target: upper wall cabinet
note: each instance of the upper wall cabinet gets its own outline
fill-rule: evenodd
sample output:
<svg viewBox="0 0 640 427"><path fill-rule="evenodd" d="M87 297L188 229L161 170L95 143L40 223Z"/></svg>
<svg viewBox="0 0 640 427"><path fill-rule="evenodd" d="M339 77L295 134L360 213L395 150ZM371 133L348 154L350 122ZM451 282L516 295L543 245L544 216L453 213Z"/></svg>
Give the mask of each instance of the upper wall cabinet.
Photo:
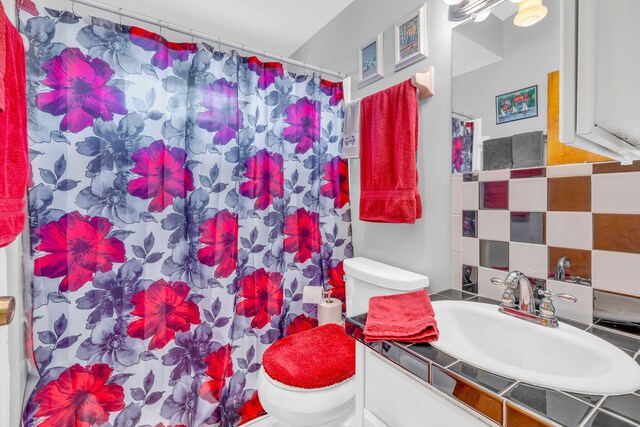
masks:
<svg viewBox="0 0 640 427"><path fill-rule="evenodd" d="M627 163L640 159L640 86L638 79L640 72L640 0L563 0L562 5L560 66L561 90L560 141L571 145Z"/></svg>

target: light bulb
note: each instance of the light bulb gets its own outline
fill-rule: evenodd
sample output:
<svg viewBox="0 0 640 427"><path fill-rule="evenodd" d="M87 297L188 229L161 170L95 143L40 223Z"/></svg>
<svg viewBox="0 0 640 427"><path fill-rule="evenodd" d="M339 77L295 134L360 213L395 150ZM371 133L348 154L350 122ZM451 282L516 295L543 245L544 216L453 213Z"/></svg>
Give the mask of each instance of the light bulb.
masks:
<svg viewBox="0 0 640 427"><path fill-rule="evenodd" d="M522 27L529 27L539 22L546 17L548 10L543 4L542 0L522 0L518 6L519 10L514 19L514 25Z"/></svg>
<svg viewBox="0 0 640 427"><path fill-rule="evenodd" d="M443 0L447 5L452 6L457 5L463 2L465 0Z"/></svg>
<svg viewBox="0 0 640 427"><path fill-rule="evenodd" d="M476 22L481 22L487 19L491 13L491 9L487 7L487 9L481 11L473 15L473 21Z"/></svg>
<svg viewBox="0 0 640 427"><path fill-rule="evenodd" d="M516 3L520 3L524 0L509 0L512 2L518 4Z"/></svg>

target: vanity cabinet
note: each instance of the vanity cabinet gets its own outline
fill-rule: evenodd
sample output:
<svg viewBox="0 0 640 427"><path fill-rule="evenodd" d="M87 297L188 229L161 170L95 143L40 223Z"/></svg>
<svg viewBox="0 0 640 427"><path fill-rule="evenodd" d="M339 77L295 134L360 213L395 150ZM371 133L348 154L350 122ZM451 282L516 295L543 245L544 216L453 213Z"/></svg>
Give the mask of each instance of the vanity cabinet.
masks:
<svg viewBox="0 0 640 427"><path fill-rule="evenodd" d="M627 164L640 158L640 87L637 83L637 77L640 73L640 57L637 53L640 42L640 2L636 0L563 0L562 5L561 27L560 74L560 142L613 158Z"/></svg>
<svg viewBox="0 0 640 427"><path fill-rule="evenodd" d="M423 425L433 427L447 427L456 426L475 427L498 426L485 419L481 419L465 407L438 391L421 378L428 379L428 369L426 364L414 363L409 359L403 360L403 369L384 358L379 353L358 341L356 351L356 381L357 385L355 426L374 427L413 427ZM406 369L416 372L416 376L409 374Z"/></svg>

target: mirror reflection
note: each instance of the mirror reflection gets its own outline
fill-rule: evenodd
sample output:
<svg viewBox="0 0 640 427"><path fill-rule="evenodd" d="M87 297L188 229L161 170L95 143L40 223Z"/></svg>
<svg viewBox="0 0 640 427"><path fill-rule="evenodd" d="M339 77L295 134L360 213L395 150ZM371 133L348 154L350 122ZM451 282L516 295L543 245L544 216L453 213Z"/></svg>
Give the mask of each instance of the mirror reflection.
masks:
<svg viewBox="0 0 640 427"><path fill-rule="evenodd" d="M549 82L557 74L560 64L559 60L560 2L549 2L547 17L535 25L525 28L516 26L512 20L517 11L517 5L512 2L504 2L494 8L490 16L482 22L470 22L457 26L453 32L452 94L453 172L469 172L475 170L492 170L541 166L545 164L545 143L550 124L547 119Z"/></svg>

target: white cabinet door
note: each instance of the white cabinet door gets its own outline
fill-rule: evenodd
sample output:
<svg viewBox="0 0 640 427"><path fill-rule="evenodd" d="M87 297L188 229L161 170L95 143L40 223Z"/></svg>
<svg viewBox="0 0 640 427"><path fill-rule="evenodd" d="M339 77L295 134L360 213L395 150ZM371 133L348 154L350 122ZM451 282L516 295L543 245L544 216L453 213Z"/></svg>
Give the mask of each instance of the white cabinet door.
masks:
<svg viewBox="0 0 640 427"><path fill-rule="evenodd" d="M640 2L636 0L564 0L562 9L560 91L560 141L583 149L614 158L625 163L640 159L640 104L636 101L640 95L640 87L635 82L640 71L640 57L633 54L640 42L640 28L636 25L640 17Z"/></svg>
<svg viewBox="0 0 640 427"><path fill-rule="evenodd" d="M364 372L357 372L358 376L364 374L364 400L363 425L369 427L413 427L423 425L431 427L450 427L455 426L476 427L497 426L497 425L479 418L470 411L436 391L429 385L415 378L367 348L364 357Z"/></svg>

